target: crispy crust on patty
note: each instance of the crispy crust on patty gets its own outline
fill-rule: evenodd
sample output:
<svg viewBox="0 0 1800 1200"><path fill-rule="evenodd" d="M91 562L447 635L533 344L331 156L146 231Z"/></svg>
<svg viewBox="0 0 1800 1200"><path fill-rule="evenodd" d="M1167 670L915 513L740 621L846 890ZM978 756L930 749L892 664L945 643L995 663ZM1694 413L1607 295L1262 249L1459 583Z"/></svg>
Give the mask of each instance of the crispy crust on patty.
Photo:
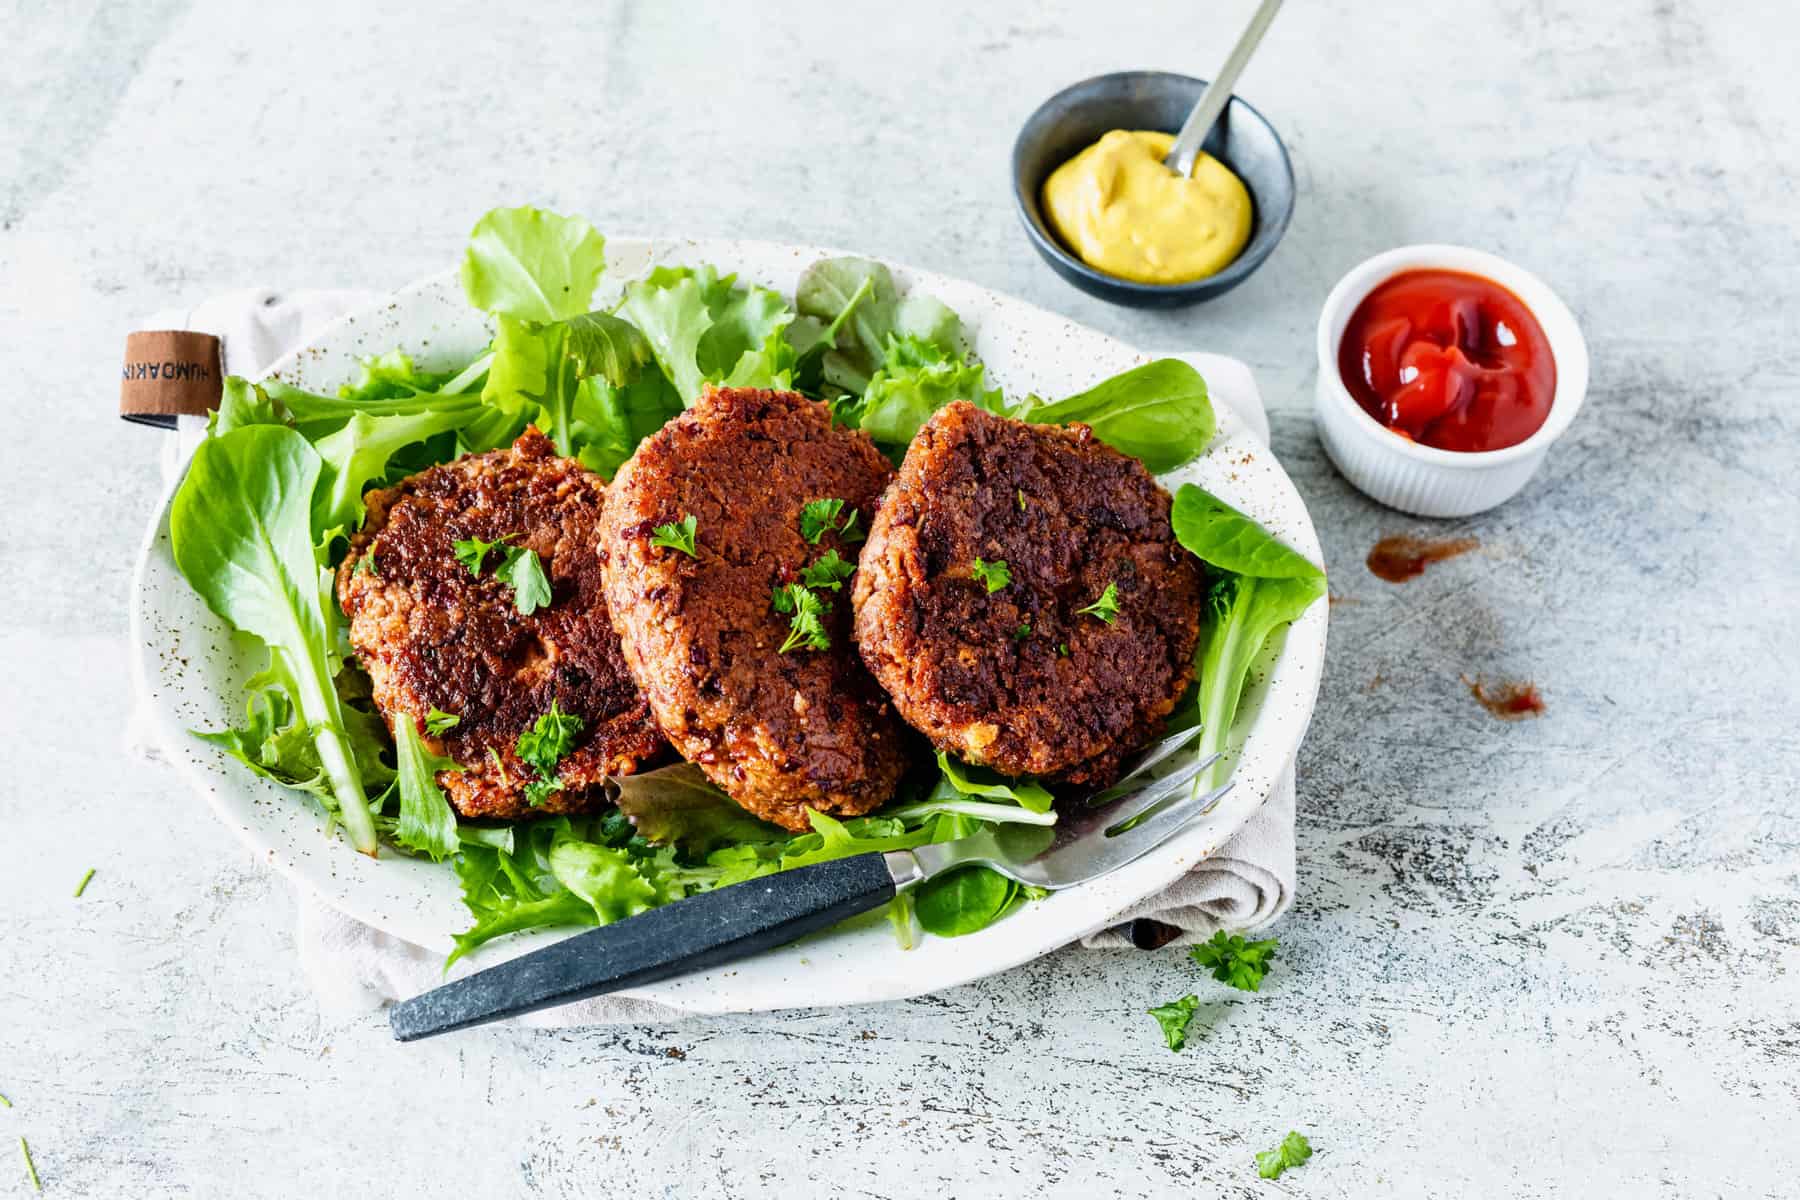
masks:
<svg viewBox="0 0 1800 1200"><path fill-rule="evenodd" d="M671 743L749 812L793 830L808 830L807 807L842 816L868 812L889 799L904 769L903 730L886 699L863 669L851 641L848 588L827 592L829 649L779 651L790 630L790 618L774 611L770 594L832 548L854 562L859 546L828 532L814 545L801 537L800 510L811 499L842 499L864 529L893 470L864 434L833 427L827 407L795 393L728 388L708 390L693 407L642 443L611 484L599 539L609 604L631 670ZM651 542L655 528L691 515L697 519L697 557Z"/></svg>
<svg viewBox="0 0 1800 1200"><path fill-rule="evenodd" d="M1197 563L1175 540L1170 524L1170 498L1140 463L1102 444L1085 425L1045 426L1009 420L960 401L943 409L915 436L897 478L880 505L855 581L856 634L863 659L906 720L941 748L1009 775L1032 775L1080 786L1103 786L1115 780L1124 756L1150 739L1191 682L1202 580ZM974 559L1007 563L1011 583L991 593L973 573ZM1098 601L1109 582L1117 585L1118 612L1112 624L1077 611Z"/></svg>
<svg viewBox="0 0 1800 1200"><path fill-rule="evenodd" d="M433 467L367 496L368 515L337 575L339 599L350 620L350 639L372 681L375 702L391 729L402 712L422 721L432 707L461 717L443 736L423 735L426 745L463 766L437 778L461 816L514 818L591 810L604 804L603 779L635 771L668 749L625 666L609 615L592 541L604 500L603 482L573 461L556 457L548 438L529 427L512 447ZM526 805L523 789L537 774L514 755L515 743L553 703L585 723L558 772L565 786L536 809ZM491 541L510 534L506 544L535 550L552 585L553 602L528 616L518 612L512 588L494 577L504 549L491 550L478 578L454 557L453 542L471 537Z"/></svg>

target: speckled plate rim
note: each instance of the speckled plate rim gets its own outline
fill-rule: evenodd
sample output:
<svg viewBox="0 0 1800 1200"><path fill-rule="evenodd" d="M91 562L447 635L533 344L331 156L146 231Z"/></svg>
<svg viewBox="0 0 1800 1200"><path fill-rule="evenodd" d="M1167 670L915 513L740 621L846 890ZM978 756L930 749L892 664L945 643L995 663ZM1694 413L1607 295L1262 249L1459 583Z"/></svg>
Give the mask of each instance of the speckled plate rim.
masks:
<svg viewBox="0 0 1800 1200"><path fill-rule="evenodd" d="M1235 787L1217 807L1158 850L1103 879L1028 905L981 933L955 939L927 938L903 952L886 921L867 917L732 966L620 994L694 1013L757 1011L902 999L963 984L1026 962L1109 925L1118 914L1163 889L1216 850L1264 803L1300 744L1317 698L1324 658L1328 606L1319 603L1294 624L1258 663L1233 733ZM186 732L238 719L242 679L261 665L183 582L170 556L167 517L171 486L149 525L134 576L131 604L134 682L160 748L223 822L271 865L338 911L405 941L445 952L467 920L452 872L389 853L378 862L356 853L340 838L323 837L320 812L290 791L258 779ZM1061 316L966 282L889 262L900 288L921 287L957 310L994 383L1012 393L1068 394L1151 357ZM453 270L426 279L332 325L265 373L294 384L329 390L346 378L358 356L403 347L428 365L460 364L484 346L491 329L465 302ZM1317 563L1322 557L1310 516L1291 481L1224 396L1214 389L1219 432L1207 456L1163 478L1167 486L1198 482L1252 515ZM801 269L836 250L724 239L641 239L609 238L608 271L596 303L610 302L623 282L663 263L707 263L791 295ZM457 968L459 974L523 952L564 934L538 932L484 948Z"/></svg>

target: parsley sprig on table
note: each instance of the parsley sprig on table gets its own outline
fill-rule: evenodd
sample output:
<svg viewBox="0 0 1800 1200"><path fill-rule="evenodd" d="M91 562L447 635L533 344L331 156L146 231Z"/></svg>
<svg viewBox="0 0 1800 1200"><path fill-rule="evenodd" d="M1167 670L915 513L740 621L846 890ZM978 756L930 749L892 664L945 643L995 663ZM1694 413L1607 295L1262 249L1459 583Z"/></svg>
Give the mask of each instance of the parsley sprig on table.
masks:
<svg viewBox="0 0 1800 1200"><path fill-rule="evenodd" d="M1093 603L1076 611L1081 615L1092 615L1109 625L1113 623L1119 611L1118 593L1116 583L1109 582L1098 599Z"/></svg>
<svg viewBox="0 0 1800 1200"><path fill-rule="evenodd" d="M1257 992L1278 947L1278 938L1247 942L1242 936L1218 930L1209 941L1190 947L1189 956L1199 966L1212 971L1213 978L1240 990Z"/></svg>
<svg viewBox="0 0 1800 1200"><path fill-rule="evenodd" d="M1186 1046L1188 1028L1199 1002L1196 995L1191 993L1176 1000L1149 1010L1148 1014L1155 1018L1161 1028L1169 1049L1178 1052Z"/></svg>
<svg viewBox="0 0 1800 1200"><path fill-rule="evenodd" d="M815 650L824 650L830 647L830 636L823 623L824 616L829 610L828 605L805 585L790 583L774 589L772 595L772 605L777 613L790 616L790 633L779 649L779 653L786 653L798 647Z"/></svg>
<svg viewBox="0 0 1800 1200"><path fill-rule="evenodd" d="M1302 1165L1309 1160L1313 1152L1308 1139L1297 1131L1290 1131L1278 1146L1270 1150L1256 1153L1255 1158L1259 1176L1266 1179L1278 1178L1285 1169Z"/></svg>
<svg viewBox="0 0 1800 1200"><path fill-rule="evenodd" d="M651 547L665 547L685 554L691 557L697 557L696 537L697 529L697 518L691 514L685 514L679 522L665 523L654 528L650 542Z"/></svg>
<svg viewBox="0 0 1800 1200"><path fill-rule="evenodd" d="M563 785L557 774L557 766L573 747L574 740L584 727L584 721L578 716L561 712L558 702L553 699L550 709L538 718L533 727L520 735L515 746L515 754L523 762L537 771L540 777L527 784L525 799L531 807L540 807L553 792L561 789Z"/></svg>
<svg viewBox="0 0 1800 1200"><path fill-rule="evenodd" d="M1010 584L1011 580L1010 568L1005 560L986 561L980 557L976 557L971 567L972 576L981 583L990 594L1004 588Z"/></svg>

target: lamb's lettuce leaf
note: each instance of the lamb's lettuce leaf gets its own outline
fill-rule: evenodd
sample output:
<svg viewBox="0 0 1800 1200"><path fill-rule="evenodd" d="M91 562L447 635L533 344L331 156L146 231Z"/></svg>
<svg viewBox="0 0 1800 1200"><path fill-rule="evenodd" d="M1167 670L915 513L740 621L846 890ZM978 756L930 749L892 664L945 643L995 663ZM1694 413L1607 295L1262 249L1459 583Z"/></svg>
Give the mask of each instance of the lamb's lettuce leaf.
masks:
<svg viewBox="0 0 1800 1200"><path fill-rule="evenodd" d="M916 914L920 924L927 932L944 937L961 936L987 928L1007 910L1017 892L1018 884L985 866L966 866L927 881L919 886L914 898Z"/></svg>

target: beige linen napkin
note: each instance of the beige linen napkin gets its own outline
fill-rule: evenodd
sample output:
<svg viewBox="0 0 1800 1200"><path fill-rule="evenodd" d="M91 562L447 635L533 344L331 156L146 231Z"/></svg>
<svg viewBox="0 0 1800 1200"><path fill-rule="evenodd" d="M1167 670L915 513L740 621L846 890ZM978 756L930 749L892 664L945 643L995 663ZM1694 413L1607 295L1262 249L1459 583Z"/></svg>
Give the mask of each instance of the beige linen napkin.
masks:
<svg viewBox="0 0 1800 1200"><path fill-rule="evenodd" d="M1276 920L1292 903L1295 877L1295 787L1291 764L1262 808L1215 854L1161 892L1120 915L1115 925L1084 940L1089 947L1127 947L1202 940L1218 929L1249 930ZM301 887L297 938L302 968L323 1009L337 1016L367 1012L443 982L441 955L350 919ZM339 317L379 302L380 294L354 291L278 292L256 289L213 297L193 310L160 313L140 325L145 329L194 329L221 337L226 372L250 377ZM1268 442L1267 417L1252 374L1243 362L1218 355L1176 352L1202 372L1212 393L1241 415L1260 440ZM663 1004L615 997L600 998L519 1019L533 1026L668 1022L686 1015ZM204 419L181 416L176 431L161 434L165 481L175 480L204 432ZM163 758L141 713L132 720L127 736L133 751L154 761Z"/></svg>

